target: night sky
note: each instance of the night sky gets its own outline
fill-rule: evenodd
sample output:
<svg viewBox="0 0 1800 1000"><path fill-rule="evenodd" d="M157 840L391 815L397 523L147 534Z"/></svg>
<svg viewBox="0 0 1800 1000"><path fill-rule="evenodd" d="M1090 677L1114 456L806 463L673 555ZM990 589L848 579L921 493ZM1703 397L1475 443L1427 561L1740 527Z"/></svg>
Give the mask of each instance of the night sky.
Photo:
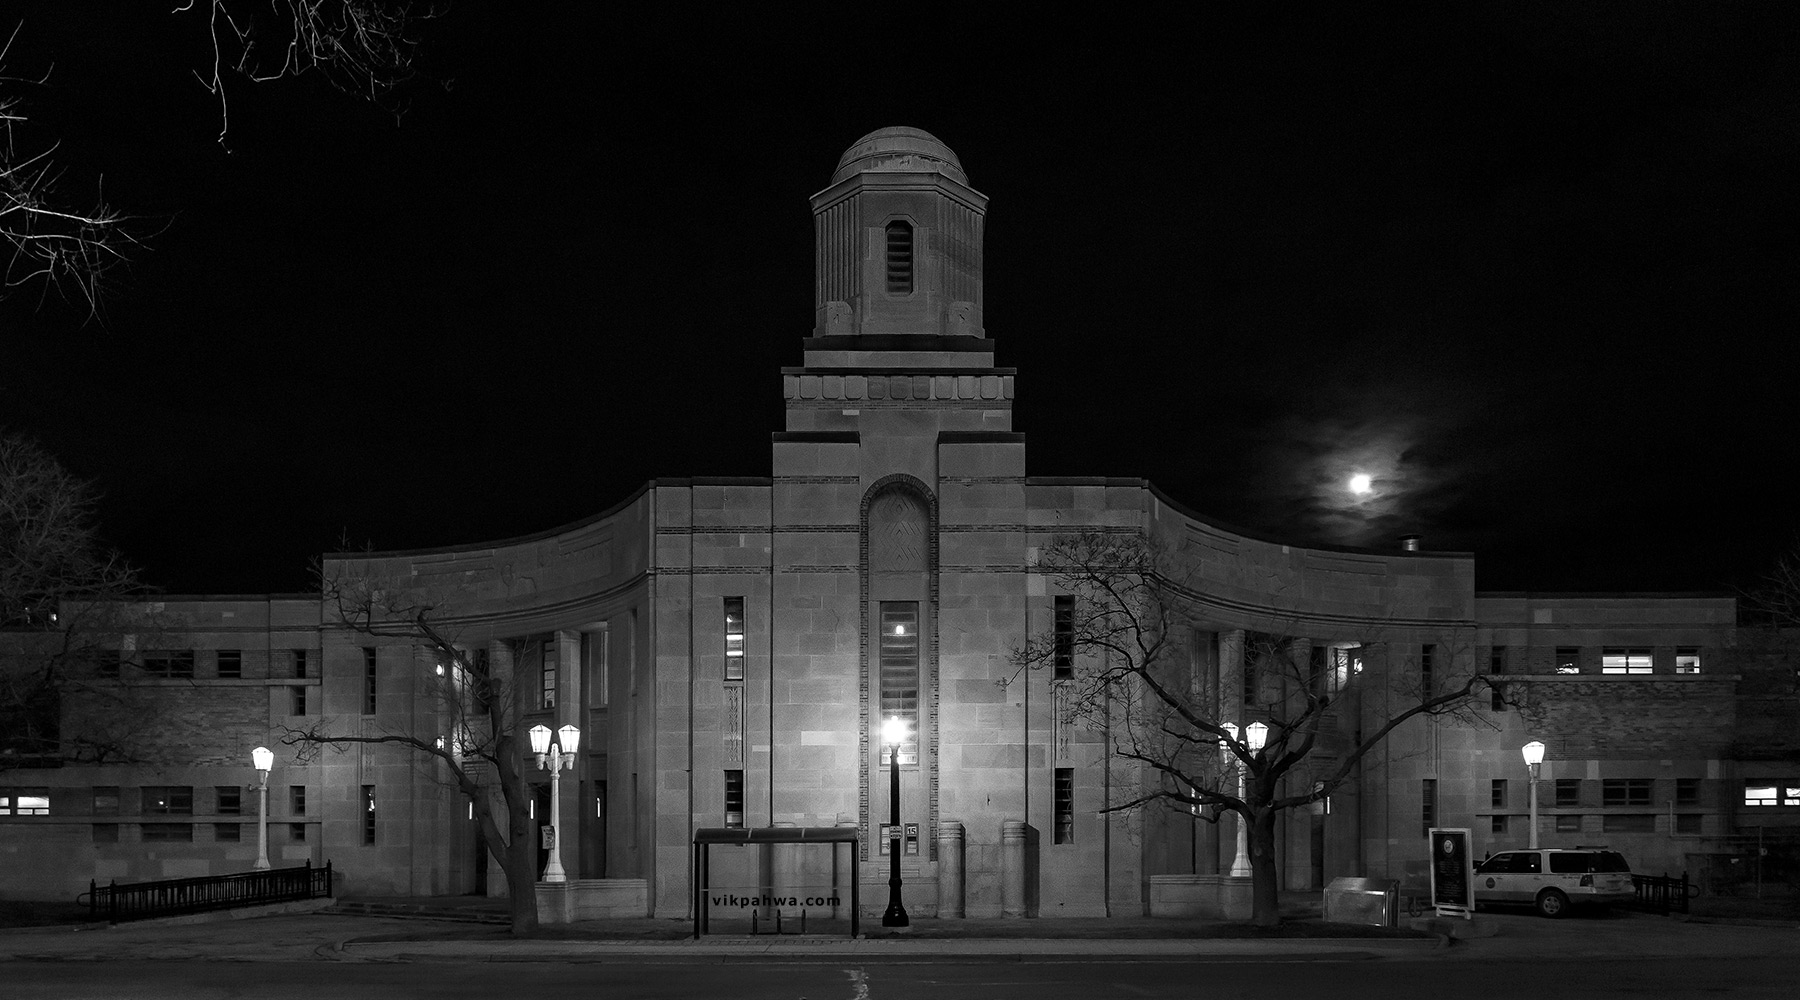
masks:
<svg viewBox="0 0 1800 1000"><path fill-rule="evenodd" d="M1415 531L1429 548L1475 551L1481 590L1711 591L1748 584L1800 531L1793 491L1800 286L1800 22L1790 4L1417 4L1366 10L1305 4L1171 19L1043 21L1040 8L885 6L880 17L825 7L803 17L722 16L709 5L628 15L462 0L432 25L402 120L312 78L257 85L232 77L229 151L216 142L220 107L192 76L209 58L202 17L155 4L28 4L7 68L17 77L54 70L46 88L13 86L33 120L13 135L19 148L55 143L70 200L105 196L159 230L107 300L101 322L31 286L0 303L0 426L30 433L102 490L105 534L170 593L303 592L310 558L325 550L455 545L536 532L610 508L652 477L767 476L783 366L797 366L812 322L812 195L855 139L885 125L919 126L947 142L990 203L985 252L986 325L1002 365L1019 369L1015 428L1027 433L1029 474L1142 477L1209 518L1281 539L1386 548ZM1355 470L1373 475L1375 494L1353 501L1344 484Z"/></svg>

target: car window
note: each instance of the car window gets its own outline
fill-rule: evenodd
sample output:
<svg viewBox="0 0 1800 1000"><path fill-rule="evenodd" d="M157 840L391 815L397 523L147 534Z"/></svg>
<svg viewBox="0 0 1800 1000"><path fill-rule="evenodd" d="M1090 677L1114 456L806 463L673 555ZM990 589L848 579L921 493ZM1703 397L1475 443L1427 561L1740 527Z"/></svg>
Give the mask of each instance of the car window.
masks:
<svg viewBox="0 0 1800 1000"><path fill-rule="evenodd" d="M1505 852L1489 858L1478 867L1478 871L1489 874L1534 873L1538 871L1537 855L1527 852Z"/></svg>
<svg viewBox="0 0 1800 1000"><path fill-rule="evenodd" d="M1513 855L1509 853L1502 853L1491 857L1478 864L1476 871L1483 873L1510 873Z"/></svg>
<svg viewBox="0 0 1800 1000"><path fill-rule="evenodd" d="M1554 873L1582 874L1600 872L1628 873L1631 869L1620 853L1608 851L1560 852L1550 854L1550 870Z"/></svg>

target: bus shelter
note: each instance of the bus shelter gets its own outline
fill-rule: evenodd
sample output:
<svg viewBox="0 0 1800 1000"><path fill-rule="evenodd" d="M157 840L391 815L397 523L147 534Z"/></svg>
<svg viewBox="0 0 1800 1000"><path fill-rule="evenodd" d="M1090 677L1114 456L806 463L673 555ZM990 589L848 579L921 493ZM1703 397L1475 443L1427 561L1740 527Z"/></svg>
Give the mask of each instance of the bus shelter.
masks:
<svg viewBox="0 0 1800 1000"><path fill-rule="evenodd" d="M812 844L829 845L834 857L839 843L850 843L850 936L855 939L859 932L860 900L860 871L859 830L855 827L766 827L762 828L702 828L695 831L693 841L694 937L698 938L709 929L710 907L710 848L715 845Z"/></svg>

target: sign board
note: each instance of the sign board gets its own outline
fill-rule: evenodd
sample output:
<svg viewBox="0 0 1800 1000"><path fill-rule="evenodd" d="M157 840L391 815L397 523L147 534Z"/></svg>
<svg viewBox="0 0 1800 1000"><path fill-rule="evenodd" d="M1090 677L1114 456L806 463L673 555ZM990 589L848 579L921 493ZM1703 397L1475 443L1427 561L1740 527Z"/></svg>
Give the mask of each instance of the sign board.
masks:
<svg viewBox="0 0 1800 1000"><path fill-rule="evenodd" d="M1472 920L1474 909L1474 864L1471 848L1471 831L1466 828L1433 828L1429 830L1431 897L1436 914L1440 916L1458 916Z"/></svg>

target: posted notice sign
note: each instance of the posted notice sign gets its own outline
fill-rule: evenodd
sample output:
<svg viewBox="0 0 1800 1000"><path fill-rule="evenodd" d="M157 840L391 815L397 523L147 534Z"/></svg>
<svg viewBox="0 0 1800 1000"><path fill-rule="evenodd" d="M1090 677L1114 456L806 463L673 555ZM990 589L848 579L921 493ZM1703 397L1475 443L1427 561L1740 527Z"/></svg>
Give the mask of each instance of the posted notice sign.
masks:
<svg viewBox="0 0 1800 1000"><path fill-rule="evenodd" d="M1436 914L1440 916L1459 916L1465 919L1472 919L1474 908L1473 889L1474 877L1470 830L1465 828L1459 829L1433 828L1429 830L1431 897Z"/></svg>

